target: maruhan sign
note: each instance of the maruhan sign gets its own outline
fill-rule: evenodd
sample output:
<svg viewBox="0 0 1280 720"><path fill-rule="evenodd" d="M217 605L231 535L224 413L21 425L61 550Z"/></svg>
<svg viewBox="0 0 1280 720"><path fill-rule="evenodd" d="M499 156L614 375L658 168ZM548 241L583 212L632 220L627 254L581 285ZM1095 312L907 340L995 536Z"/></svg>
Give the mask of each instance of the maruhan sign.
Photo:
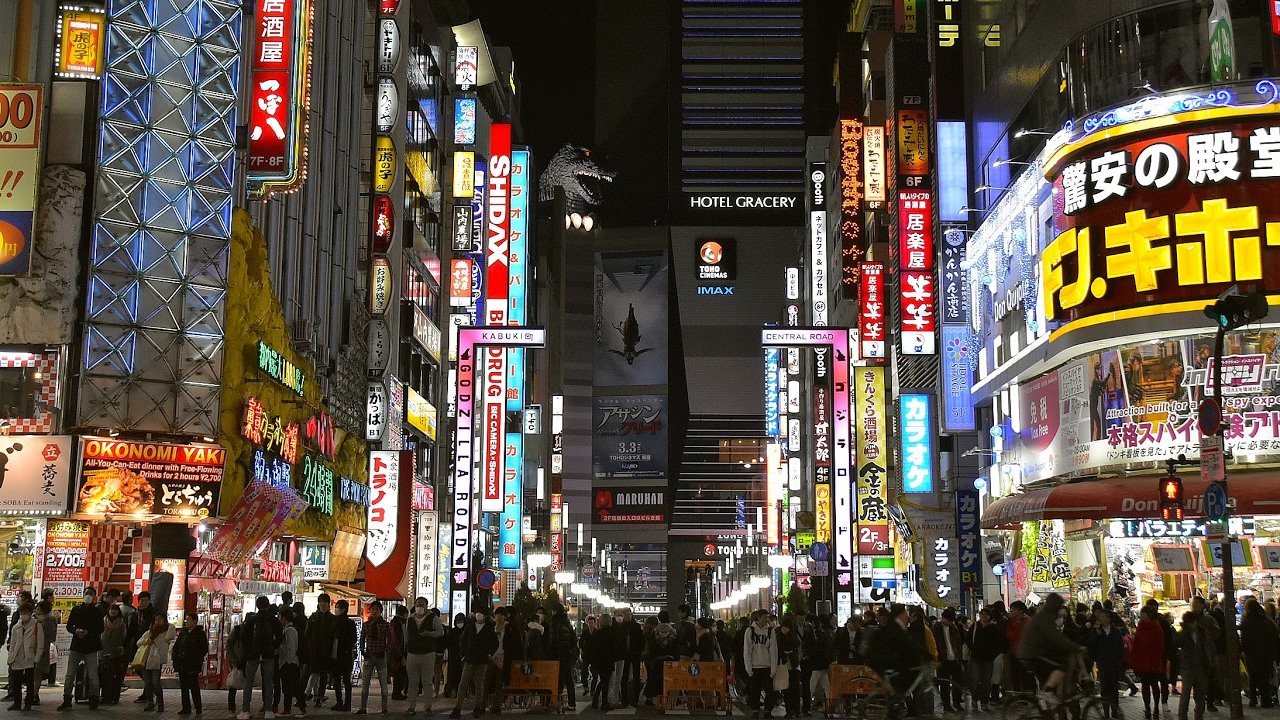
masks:
<svg viewBox="0 0 1280 720"><path fill-rule="evenodd" d="M688 195L689 207L693 209L793 209L797 207L799 195L746 195L722 194Z"/></svg>

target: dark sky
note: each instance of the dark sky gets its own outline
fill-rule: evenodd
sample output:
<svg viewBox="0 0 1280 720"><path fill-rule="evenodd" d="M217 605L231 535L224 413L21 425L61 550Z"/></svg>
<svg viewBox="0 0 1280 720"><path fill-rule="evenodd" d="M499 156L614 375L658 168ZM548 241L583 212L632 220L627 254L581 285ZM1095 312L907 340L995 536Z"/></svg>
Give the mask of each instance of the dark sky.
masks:
<svg viewBox="0 0 1280 720"><path fill-rule="evenodd" d="M515 60L516 74L522 90L521 111L525 142L532 147L535 157L544 161L567 141L591 146L594 129L594 76L595 52L594 3L589 0L557 0L553 2L513 2L509 0L472 0L472 5L493 45L511 47Z"/></svg>

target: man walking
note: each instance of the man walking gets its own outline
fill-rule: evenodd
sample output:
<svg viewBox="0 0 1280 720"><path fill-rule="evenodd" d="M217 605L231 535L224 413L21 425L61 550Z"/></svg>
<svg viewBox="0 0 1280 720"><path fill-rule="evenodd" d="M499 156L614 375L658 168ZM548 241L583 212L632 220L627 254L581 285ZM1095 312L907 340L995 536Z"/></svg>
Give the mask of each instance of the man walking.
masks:
<svg viewBox="0 0 1280 720"><path fill-rule="evenodd" d="M763 713L766 717L772 710L776 702L776 692L774 688L772 676L779 666L779 659L777 635L769 624L768 612L758 609L753 615L753 622L745 631L743 652L744 666L750 673L747 682L747 703L752 712L752 718L759 718L763 715L760 699L761 691L765 696Z"/></svg>
<svg viewBox="0 0 1280 720"><path fill-rule="evenodd" d="M369 606L370 614L369 620L365 622L362 635L362 690L361 705L356 714L363 715L367 713L368 698L370 685L374 675L378 675L382 701L381 714L388 714L388 698L390 686L388 674L388 657L392 638L390 623L382 616L383 606L381 602L376 600Z"/></svg>
<svg viewBox="0 0 1280 720"><path fill-rule="evenodd" d="M419 597L415 600L413 612L406 621L404 631L405 643L408 708L405 715L413 716L416 712L417 701L420 692L425 695L426 714L430 714L434 693L432 682L434 677L436 652L439 640L444 634L444 629L438 619L437 615L428 611L426 597Z"/></svg>
<svg viewBox="0 0 1280 720"><path fill-rule="evenodd" d="M252 621L246 621L240 635L245 663L243 697L238 720L249 720L253 686L260 667L261 669L263 710L265 720L274 719L274 682L278 650L283 640L283 630L280 625L274 608L266 596L259 596L256 600L256 612Z"/></svg>
<svg viewBox="0 0 1280 720"><path fill-rule="evenodd" d="M355 621L347 616L349 605L344 598L335 604L337 615L335 619L335 655L334 666L336 703L332 710L350 712L352 696L351 677L354 667L355 648L357 635Z"/></svg>
<svg viewBox="0 0 1280 720"><path fill-rule="evenodd" d="M321 706L325 701L325 695L335 659L335 629L337 620L331 612L331 597L325 592L317 597L317 609L306 623L303 646L309 655L305 660L309 670L309 677L305 679L304 686L310 689L315 706Z"/></svg>
<svg viewBox="0 0 1280 720"><path fill-rule="evenodd" d="M104 617L96 604L97 592L92 588L85 588L83 603L72 609L66 627L72 637L64 682L64 702L56 709L63 711L71 709L77 671L80 664L84 662L88 701L91 710L97 710L99 699L99 653L102 648L101 636L104 629Z"/></svg>
<svg viewBox="0 0 1280 720"><path fill-rule="evenodd" d="M474 695L473 717L477 718L481 717L486 696L485 690L486 680L492 657L498 648L498 640L492 624L488 620L486 613L480 608L473 613L473 618L464 631L460 643L460 651L463 662L461 679L458 687L456 703L449 717L455 719L461 717L462 706L468 694Z"/></svg>

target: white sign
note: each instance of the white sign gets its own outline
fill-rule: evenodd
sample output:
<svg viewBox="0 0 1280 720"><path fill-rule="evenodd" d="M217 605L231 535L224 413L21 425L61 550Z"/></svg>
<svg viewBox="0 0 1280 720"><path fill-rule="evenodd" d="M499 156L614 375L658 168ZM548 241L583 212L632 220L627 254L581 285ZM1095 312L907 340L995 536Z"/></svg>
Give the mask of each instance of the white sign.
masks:
<svg viewBox="0 0 1280 720"><path fill-rule="evenodd" d="M827 277L828 269L826 219L826 210L810 213L810 236L811 248L810 289L812 297L812 325L825 327L828 323L828 290Z"/></svg>
<svg viewBox="0 0 1280 720"><path fill-rule="evenodd" d="M440 361L441 343L441 332L419 305L413 304L413 336L422 347L438 362Z"/></svg>
<svg viewBox="0 0 1280 720"><path fill-rule="evenodd" d="M366 440L376 442L381 441L384 436L388 420L388 397L384 383L380 381L372 381L368 383L367 403Z"/></svg>
<svg viewBox="0 0 1280 720"><path fill-rule="evenodd" d="M379 35L379 73L393 73L398 63L401 51L399 31L396 20L392 18L385 18L380 22Z"/></svg>
<svg viewBox="0 0 1280 720"><path fill-rule="evenodd" d="M786 270L786 298L789 300L798 300L800 297L800 273L799 268L789 266Z"/></svg>
<svg viewBox="0 0 1280 720"><path fill-rule="evenodd" d="M418 515L417 530L417 566L415 576L417 580L416 597L426 597L430 605L436 596L438 524L436 512L422 512Z"/></svg>
<svg viewBox="0 0 1280 720"><path fill-rule="evenodd" d="M368 562L376 568L389 560L396 546L397 538L396 524L398 513L399 491L399 451L371 451L369 463L370 501L367 526L366 557Z"/></svg>
<svg viewBox="0 0 1280 720"><path fill-rule="evenodd" d="M529 435L539 435L541 432L541 407L538 405L532 405L524 409L524 434Z"/></svg>
<svg viewBox="0 0 1280 720"><path fill-rule="evenodd" d="M67 511L70 476L71 436L22 436L0 437L0 514L60 514Z"/></svg>
<svg viewBox="0 0 1280 720"><path fill-rule="evenodd" d="M476 85L478 81L478 46L459 46L456 50L456 55L454 73L454 83L462 90Z"/></svg>
<svg viewBox="0 0 1280 720"><path fill-rule="evenodd" d="M885 162L885 130L883 126L873 125L866 127L864 131L864 180L865 198L868 203L882 203L886 201Z"/></svg>
<svg viewBox="0 0 1280 720"><path fill-rule="evenodd" d="M1221 437L1216 435L1200 437L1200 473L1202 482L1213 482L1225 479L1225 461Z"/></svg>
<svg viewBox="0 0 1280 720"><path fill-rule="evenodd" d="M301 564L304 582L319 582L328 579L330 560L330 543L306 542L301 545Z"/></svg>

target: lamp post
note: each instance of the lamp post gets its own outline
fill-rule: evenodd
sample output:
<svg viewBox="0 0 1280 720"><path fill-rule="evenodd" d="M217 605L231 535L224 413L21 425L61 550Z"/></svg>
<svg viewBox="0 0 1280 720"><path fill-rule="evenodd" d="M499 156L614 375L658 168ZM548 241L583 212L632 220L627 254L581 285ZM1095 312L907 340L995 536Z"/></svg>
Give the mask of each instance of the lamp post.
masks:
<svg viewBox="0 0 1280 720"><path fill-rule="evenodd" d="M1265 318L1269 311L1268 301L1264 291L1256 289L1245 296L1240 294L1234 284L1212 305L1205 308L1205 315L1215 322L1216 328L1213 365L1213 407L1206 412L1202 405L1200 424L1205 435L1217 436L1218 452L1223 453L1225 429L1221 422L1222 414L1222 396L1221 371L1226 333ZM1232 720L1243 718L1243 712L1238 685L1239 675L1235 670L1239 665L1239 639L1236 627L1236 604L1232 550L1233 543L1229 532L1224 532L1222 547L1223 603L1227 655L1226 662L1226 688ZM1211 483L1210 491L1214 490L1213 485L1220 485L1219 494L1224 500L1220 521L1225 527L1229 522L1230 509L1225 467L1223 459L1222 478ZM1208 501L1204 507L1208 515ZM1206 491L1206 502L1210 494Z"/></svg>

